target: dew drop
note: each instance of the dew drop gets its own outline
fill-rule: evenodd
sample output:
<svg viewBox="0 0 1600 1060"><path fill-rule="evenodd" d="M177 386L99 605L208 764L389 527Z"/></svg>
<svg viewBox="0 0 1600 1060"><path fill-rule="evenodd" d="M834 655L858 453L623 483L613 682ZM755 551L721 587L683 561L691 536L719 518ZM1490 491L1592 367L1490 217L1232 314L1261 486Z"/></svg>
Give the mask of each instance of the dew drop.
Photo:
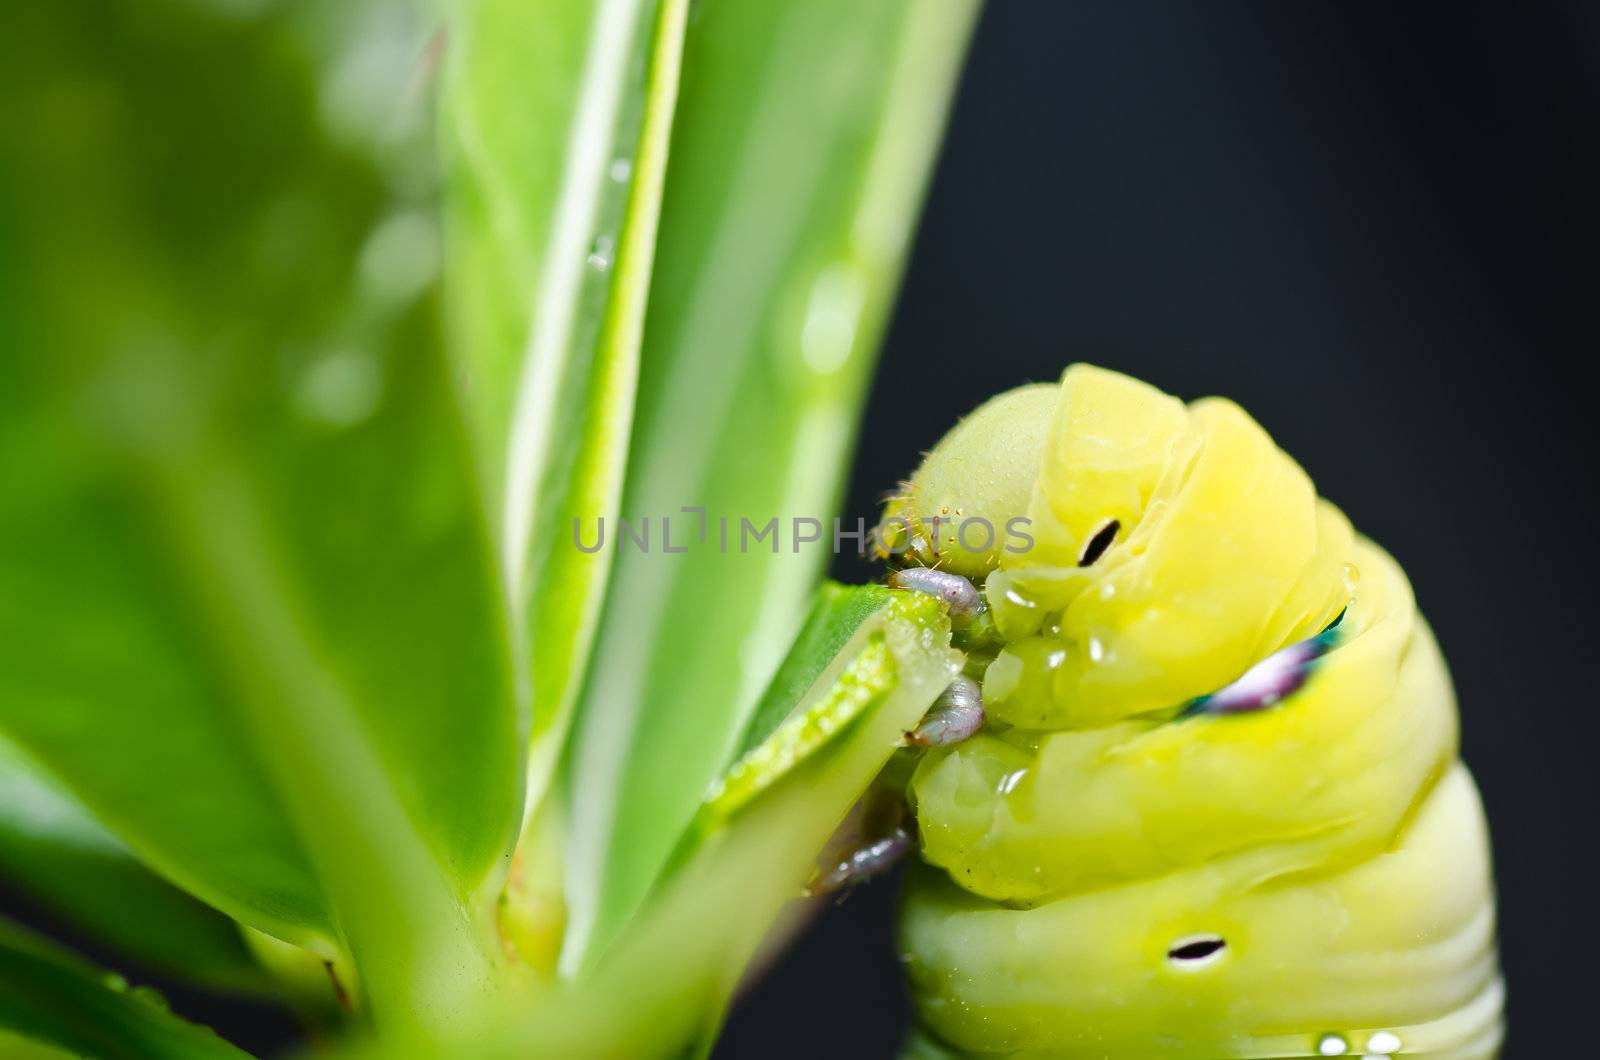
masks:
<svg viewBox="0 0 1600 1060"><path fill-rule="evenodd" d="M1391 1032L1381 1031L1370 1036L1366 1046L1368 1053L1384 1056L1398 1052L1402 1045L1400 1038Z"/></svg>
<svg viewBox="0 0 1600 1060"><path fill-rule="evenodd" d="M1016 589L1007 587L1004 594L1004 599L1013 604L1019 607L1032 610L1038 606L1035 602L1020 594Z"/></svg>
<svg viewBox="0 0 1600 1060"><path fill-rule="evenodd" d="M614 241L610 236L601 235L595 239L586 260L589 266L599 271L607 271L613 263Z"/></svg>
<svg viewBox="0 0 1600 1060"><path fill-rule="evenodd" d="M323 357L313 364L300 380L295 393L295 405L307 417L335 426L348 427L365 420L375 412L380 401L383 385L381 368L373 357L353 351L337 351Z"/></svg>
<svg viewBox="0 0 1600 1060"><path fill-rule="evenodd" d="M401 14L387 12L375 6L374 11L348 34L354 44L334 61L320 87L319 107L324 128L337 140L346 145L370 145L382 127L396 118L398 100L405 99L405 87L416 61L416 44L413 29Z"/></svg>
<svg viewBox="0 0 1600 1060"><path fill-rule="evenodd" d="M1006 774L1001 778L996 786L997 794L1006 795L1012 793L1027 775L1028 769L1018 769Z"/></svg>
<svg viewBox="0 0 1600 1060"><path fill-rule="evenodd" d="M1344 563L1341 573L1343 584L1347 594L1352 594L1360 581L1360 572L1358 567L1352 563Z"/></svg>
<svg viewBox="0 0 1600 1060"><path fill-rule="evenodd" d="M631 160L626 158L618 158L611 163L608 173L611 180L619 184L626 183L632 176L633 169Z"/></svg>
<svg viewBox="0 0 1600 1060"><path fill-rule="evenodd" d="M810 291L799 341L801 355L806 366L816 373L824 375L837 371L847 362L854 346L865 294L863 285L854 270L843 264L837 264L821 272Z"/></svg>
<svg viewBox="0 0 1600 1060"><path fill-rule="evenodd" d="M1345 1038L1337 1034L1326 1034L1317 1042L1317 1051L1319 1056L1339 1056L1344 1055L1348 1052L1349 1046Z"/></svg>
<svg viewBox="0 0 1600 1060"><path fill-rule="evenodd" d="M437 272L439 260L438 238L433 223L421 212L401 212L389 217L373 230L362 249L359 266L361 281L368 292L383 301L400 302L416 296L432 281Z"/></svg>

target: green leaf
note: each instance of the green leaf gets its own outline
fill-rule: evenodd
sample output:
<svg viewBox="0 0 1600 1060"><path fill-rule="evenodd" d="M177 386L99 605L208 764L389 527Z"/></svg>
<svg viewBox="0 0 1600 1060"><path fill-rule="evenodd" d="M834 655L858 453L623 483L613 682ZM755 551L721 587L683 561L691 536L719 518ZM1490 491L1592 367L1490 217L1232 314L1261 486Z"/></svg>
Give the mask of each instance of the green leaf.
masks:
<svg viewBox="0 0 1600 1060"><path fill-rule="evenodd" d="M0 920L0 1050L7 1056L50 1056L49 1047L106 1060L239 1060L248 1056L205 1028L186 1023L168 1012L160 997L142 988L130 988L120 976L108 975L5 920ZM27 1043L39 1043L40 1050L30 1049Z"/></svg>
<svg viewBox="0 0 1600 1060"><path fill-rule="evenodd" d="M3 65L21 77L0 121L0 218L8 234L0 271L16 305L0 329L0 726L152 867L231 916L325 955L349 947L380 1023L404 1029L457 1016L490 991L493 902L521 816L523 760L507 610L468 431L452 390L437 306L436 181L429 100L430 29L390 3L244 5L94 0L74 5L7 5Z"/></svg>
<svg viewBox="0 0 1600 1060"><path fill-rule="evenodd" d="M827 839L900 744L904 733L922 716L959 669L959 654L949 648L949 624L936 600L919 594L898 594L888 605L878 604L837 655L790 656L793 664L803 661L822 673L790 713L792 718L816 716L828 701L853 688L871 689L871 703L859 717L800 758L728 818L708 804L701 837L690 857L659 887L636 922L588 975L536 1009L497 1051L485 1048L482 1055L675 1056L714 1035L728 1000L768 930L797 899ZM641 974L641 969L671 969L670 974Z"/></svg>
<svg viewBox="0 0 1600 1060"><path fill-rule="evenodd" d="M788 719L803 696L835 661L863 623L893 598L893 591L882 585L852 586L826 581L818 590L810 612L794 642L751 715L750 722L738 748L741 756L756 748Z"/></svg>
<svg viewBox="0 0 1600 1060"><path fill-rule="evenodd" d="M489 485L498 550L532 702L529 798L542 797L559 753L604 594L611 554L572 548L569 530L578 514L614 515L619 505L635 396L644 300L649 284L688 0L590 0L574 3L483 0L455 5L442 107L448 163L447 300L456 371L463 383L483 477Z"/></svg>
<svg viewBox="0 0 1600 1060"><path fill-rule="evenodd" d="M24 890L28 896L132 962L215 989L261 992L268 985L242 941L236 924L148 871L63 790L31 766L17 749L0 739L0 876Z"/></svg>
<svg viewBox="0 0 1600 1060"><path fill-rule="evenodd" d="M802 889L815 870L817 857L855 803L901 745L904 732L919 720L961 667L961 655L949 647L949 619L932 596L829 584L818 595L817 606L762 702L781 722L745 758L780 764L734 805L712 793L701 805L680 856L627 933L588 971L536 1002L485 1025L471 1047L475 1058L530 1056L681 1057L710 1041L752 956L777 925L803 912ZM830 715L841 700L854 700L861 691L865 699L847 721L793 755L782 753L790 726ZM393 1051L365 1046L351 1054L391 1060ZM804 686L797 681L802 672L816 675ZM404 1055L434 1055L423 1048Z"/></svg>
<svg viewBox="0 0 1600 1060"><path fill-rule="evenodd" d="M736 749L759 694L798 624L828 545L791 549L792 517L821 519L825 543L860 405L975 6L971 1L823 0L794 4L703 0L691 24L643 349L638 412L623 512L657 530L650 554L625 544L613 520L607 548L620 550L579 714L568 799L573 817L567 877L572 917L562 968L575 973L608 947L648 893L711 781ZM778 551L770 538L741 553L741 518L760 528L775 516L783 527ZM666 554L661 519L670 517L673 547L688 554ZM584 516L585 542L592 540L600 510Z"/></svg>

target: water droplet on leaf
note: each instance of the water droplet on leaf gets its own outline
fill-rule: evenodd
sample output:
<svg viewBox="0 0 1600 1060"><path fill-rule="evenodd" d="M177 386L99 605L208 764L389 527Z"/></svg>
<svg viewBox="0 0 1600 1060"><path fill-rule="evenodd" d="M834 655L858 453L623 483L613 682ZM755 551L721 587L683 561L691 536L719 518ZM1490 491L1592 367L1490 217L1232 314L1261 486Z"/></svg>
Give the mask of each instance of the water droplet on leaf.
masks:
<svg viewBox="0 0 1600 1060"><path fill-rule="evenodd" d="M301 379L295 394L296 405L305 416L334 426L347 427L365 420L377 410L382 390L382 373L376 358L354 351L338 351L325 356L314 363Z"/></svg>

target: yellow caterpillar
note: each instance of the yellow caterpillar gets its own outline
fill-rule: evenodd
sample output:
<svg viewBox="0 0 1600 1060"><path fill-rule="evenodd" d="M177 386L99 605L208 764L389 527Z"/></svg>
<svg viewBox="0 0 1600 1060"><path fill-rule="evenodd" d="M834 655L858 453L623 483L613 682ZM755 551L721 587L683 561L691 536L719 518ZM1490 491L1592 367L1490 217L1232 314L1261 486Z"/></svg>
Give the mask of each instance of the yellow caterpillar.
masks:
<svg viewBox="0 0 1600 1060"><path fill-rule="evenodd" d="M1457 754L1457 712L1446 666L1398 565L1317 494L1304 472L1235 404L1213 398L1186 404L1125 376L1078 364L1056 385L1025 386L991 400L948 434L886 511L880 540L907 574L930 566L982 592L957 614L970 677L982 685L982 731L926 750L908 786L923 856L908 889L901 943L929 1048L979 1055L1087 1057L1495 1056L1502 1032L1488 843L1477 793Z"/></svg>

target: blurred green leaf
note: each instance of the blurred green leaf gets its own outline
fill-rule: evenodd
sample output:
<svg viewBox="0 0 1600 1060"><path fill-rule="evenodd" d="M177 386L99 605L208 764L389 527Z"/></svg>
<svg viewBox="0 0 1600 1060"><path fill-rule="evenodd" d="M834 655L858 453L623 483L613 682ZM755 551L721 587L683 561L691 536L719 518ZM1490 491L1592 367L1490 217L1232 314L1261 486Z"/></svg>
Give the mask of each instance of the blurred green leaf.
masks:
<svg viewBox="0 0 1600 1060"><path fill-rule="evenodd" d="M10 1060L64 1060L80 1055L67 1052L54 1046L46 1044L35 1039L25 1038L0 1026L0 1055Z"/></svg>
<svg viewBox="0 0 1600 1060"><path fill-rule="evenodd" d="M213 988L254 992L267 989L267 983L242 941L236 924L145 869L70 796L29 764L18 750L0 738L0 875L26 891L29 897L134 963Z"/></svg>
<svg viewBox="0 0 1600 1060"><path fill-rule="evenodd" d="M455 8L442 105L448 164L446 291L454 355L492 503L503 576L531 686L533 755L528 786L534 800L543 793L560 750L603 596L611 554L573 548L568 530L578 513L614 515L619 504L634 404L642 314L649 281L688 0L609 0L530 4L522 0L478 0Z"/></svg>
<svg viewBox="0 0 1600 1060"><path fill-rule="evenodd" d="M526 800L544 793L587 673L571 773L568 970L621 983L609 951L657 961L683 946L689 975L641 988L616 1028L591 1028L586 1000L569 1034L639 1042L649 1019L686 1042L715 1024L735 979L831 829L949 675L947 632L931 605L834 588L763 702L758 698L797 622L826 549L712 550L707 524L748 519L828 518L974 3L793 3L667 0L350 0L86 0L78 4L6 5L1 17L0 242L0 634L0 730L49 778L151 869L231 917L332 961L353 957L380 1029L425 1051L468 1032L510 982L494 912ZM782 769L701 818L666 886L661 876L711 781L748 739L785 738L781 719L801 696L820 710L848 665L873 689L834 737L803 743ZM611 550L577 548L578 521L615 520L621 502L653 521L701 505L700 547L683 556L625 554L607 597ZM93 895L57 878L72 829L48 835L24 812L0 829L12 872L76 908ZM149 946L117 914L98 926L130 947ZM641 934L611 945L642 906Z"/></svg>
<svg viewBox="0 0 1600 1060"><path fill-rule="evenodd" d="M729 998L769 928L799 896L821 849L855 802L959 668L959 655L949 647L949 624L936 600L919 594L899 594L885 605L875 589L842 590L869 613L839 652L827 654L813 624L786 669L809 668L820 675L788 713L798 716L814 710L847 686L872 690L872 702L863 715L805 757L726 821L712 813L690 858L659 887L629 931L576 984L538 1006L494 1056L548 1055L598 1057L675 1057L714 1036Z"/></svg>
<svg viewBox="0 0 1600 1060"><path fill-rule="evenodd" d="M248 1056L205 1028L189 1024L169 1013L161 997L139 987L130 989L121 977L104 973L8 922L0 919L0 1049L6 1056L46 1056L48 1052L34 1052L25 1043L30 1041L57 1048L71 1054L113 1060L239 1060ZM7 1029L17 1035L7 1042Z"/></svg>
<svg viewBox="0 0 1600 1060"><path fill-rule="evenodd" d="M453 395L437 313L437 186L429 108L430 32L402 4L224 4L93 0L67 5L7 5L2 64L17 79L0 126L0 217L8 234L0 267L16 308L4 314L0 394L0 726L149 864L233 917L326 954L348 944L381 1025L454 1019L491 991L492 905L521 814L523 754L513 683L511 633L467 429Z"/></svg>
<svg viewBox="0 0 1600 1060"><path fill-rule="evenodd" d="M620 550L579 714L568 799L573 817L568 879L573 924L561 960L569 974L587 965L615 939L652 886L708 785L736 748L758 696L798 624L827 549L833 512L860 405L974 10L973 0L774 3L702 0L691 21L642 357L638 410L623 511L657 530L649 555L623 543L613 520L607 548ZM820 519L824 543L791 551L792 517ZM741 518L760 528L776 516L782 538L740 551ZM685 555L667 554L660 521L668 516ZM596 526L585 512L586 543Z"/></svg>

